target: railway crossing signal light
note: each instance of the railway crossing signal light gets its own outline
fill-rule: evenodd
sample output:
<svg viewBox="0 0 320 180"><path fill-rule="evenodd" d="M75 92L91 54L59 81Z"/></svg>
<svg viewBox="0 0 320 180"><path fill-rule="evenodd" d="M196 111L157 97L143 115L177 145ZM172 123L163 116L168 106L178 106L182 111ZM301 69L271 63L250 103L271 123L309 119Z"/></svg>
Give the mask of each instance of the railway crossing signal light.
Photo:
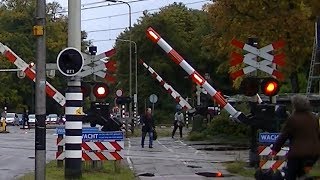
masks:
<svg viewBox="0 0 320 180"><path fill-rule="evenodd" d="M107 97L109 93L109 88L107 84L103 83L96 83L93 88L93 93L95 96L95 97L99 99L103 99Z"/></svg>
<svg viewBox="0 0 320 180"><path fill-rule="evenodd" d="M262 80L261 85L261 87L262 93L266 95L267 96L273 96L275 95L279 92L280 88L279 81L277 79L273 78L269 77L271 78L266 78Z"/></svg>
<svg viewBox="0 0 320 180"><path fill-rule="evenodd" d="M246 96L252 96L256 95L259 91L259 85L260 83L258 78L252 77L247 77L246 79L245 77L241 83L240 88L240 92Z"/></svg>
<svg viewBox="0 0 320 180"><path fill-rule="evenodd" d="M264 95L271 97L277 95L280 89L280 84L278 80L274 78L271 77L265 78L247 77L242 80L240 87L240 92L245 95L248 96L252 96L256 95L259 91L259 87Z"/></svg>
<svg viewBox="0 0 320 180"><path fill-rule="evenodd" d="M132 100L133 99L127 96L120 96L122 97L117 97L116 99L116 103L119 104L124 105L125 104L129 104Z"/></svg>

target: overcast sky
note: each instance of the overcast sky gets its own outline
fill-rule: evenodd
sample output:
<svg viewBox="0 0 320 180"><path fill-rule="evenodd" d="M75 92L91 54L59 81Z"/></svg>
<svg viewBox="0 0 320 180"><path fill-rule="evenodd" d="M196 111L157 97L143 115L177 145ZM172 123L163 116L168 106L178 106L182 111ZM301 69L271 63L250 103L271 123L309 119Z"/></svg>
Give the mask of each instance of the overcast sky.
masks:
<svg viewBox="0 0 320 180"><path fill-rule="evenodd" d="M102 52L106 51L110 49L114 46L114 41L117 37L125 28L129 26L129 5L121 3L106 2L103 0L81 0L82 8L82 15L81 29L88 32L88 39L93 41L98 48L98 52ZM136 23L138 18L141 17L144 10L148 10L150 12L155 12L160 10L158 9L165 6L176 2L181 2L185 4L188 8L201 9L204 4L211 2L208 0L182 0L178 1L170 0L122 0L130 3L131 9L131 14L132 26ZM60 3L62 7L66 10L68 9L68 0L47 0L47 4L49 2L55 1ZM116 30L109 30L111 29L118 29ZM98 31L100 30L106 30L104 31Z"/></svg>

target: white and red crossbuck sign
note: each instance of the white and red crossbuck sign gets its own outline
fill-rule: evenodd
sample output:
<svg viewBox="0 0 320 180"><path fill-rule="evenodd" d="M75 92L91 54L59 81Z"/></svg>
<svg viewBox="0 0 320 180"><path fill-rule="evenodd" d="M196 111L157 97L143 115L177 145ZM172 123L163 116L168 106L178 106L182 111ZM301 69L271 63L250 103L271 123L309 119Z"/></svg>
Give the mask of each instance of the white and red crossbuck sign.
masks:
<svg viewBox="0 0 320 180"><path fill-rule="evenodd" d="M85 59L83 68L81 72L78 75L82 77L85 77L89 75L94 74L100 77L105 79L110 82L115 82L115 78L107 73L114 73L116 70L116 62L113 60L109 60L111 56L113 56L116 52L115 48L102 53L95 56L89 56L86 54L84 54ZM92 62L93 63L93 67L89 66Z"/></svg>
<svg viewBox="0 0 320 180"><path fill-rule="evenodd" d="M270 65L275 64L281 66L285 65L285 60L284 62L285 57L284 53L281 53L277 55L273 55L269 53L269 52L280 49L280 48L284 47L285 43L282 41L278 41L268 45L259 49L255 47L248 44L246 44L235 39L234 38L231 42L232 45L245 51L250 52L242 56L241 54L234 52L232 52L231 56L231 60L230 64L233 66L240 65L238 64L244 63L250 66L248 66L242 69L235 72L231 73L231 79L235 79L241 76L249 73L254 71L258 69L271 75L276 77L278 79L283 79L283 74L277 70L269 66ZM262 61L257 61L258 56L259 57L263 59Z"/></svg>

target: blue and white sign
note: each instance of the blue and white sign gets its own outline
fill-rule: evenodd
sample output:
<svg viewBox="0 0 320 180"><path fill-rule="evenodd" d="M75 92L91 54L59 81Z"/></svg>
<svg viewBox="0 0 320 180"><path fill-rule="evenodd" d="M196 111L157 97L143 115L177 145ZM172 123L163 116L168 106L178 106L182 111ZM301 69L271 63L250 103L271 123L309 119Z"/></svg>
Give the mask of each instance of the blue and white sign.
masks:
<svg viewBox="0 0 320 180"><path fill-rule="evenodd" d="M99 132L99 128L97 127L83 127L82 132L83 133L92 133ZM63 127L60 127L56 128L56 134L60 135L64 135L65 133L65 128Z"/></svg>
<svg viewBox="0 0 320 180"><path fill-rule="evenodd" d="M90 142L94 141L95 142L115 140L116 141L123 141L124 139L124 133L121 131L108 131L110 132L105 132L87 133L83 133L82 136L83 141L87 141L85 142L92 141Z"/></svg>
<svg viewBox="0 0 320 180"><path fill-rule="evenodd" d="M259 142L262 143L274 143L280 134L281 133L260 133L259 136Z"/></svg>

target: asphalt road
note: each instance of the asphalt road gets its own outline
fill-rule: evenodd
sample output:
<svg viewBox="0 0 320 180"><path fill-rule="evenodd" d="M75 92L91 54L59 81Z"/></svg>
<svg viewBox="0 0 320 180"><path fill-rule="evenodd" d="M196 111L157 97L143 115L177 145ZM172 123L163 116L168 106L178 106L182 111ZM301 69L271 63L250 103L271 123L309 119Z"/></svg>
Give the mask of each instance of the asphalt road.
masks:
<svg viewBox="0 0 320 180"><path fill-rule="evenodd" d="M209 151L197 150L209 145L201 145L191 146L189 143L179 139L173 139L169 137L161 138L155 141L152 150L145 145L145 148L141 148L140 143L140 138L132 138L128 139L126 150L126 160L130 167L141 180L149 179L184 180L189 180L212 179L212 177L206 177L195 174L198 173L213 173L220 172L224 175L231 176L218 179L249 179L232 175L226 171L226 169L223 163L239 160L248 161L248 150L224 151ZM146 143L148 146L148 138L146 138Z"/></svg>
<svg viewBox="0 0 320 180"><path fill-rule="evenodd" d="M150 179L156 179L177 180L181 179L186 180L212 179L212 177L206 177L195 174L198 173L211 173L220 172L225 175L229 175L222 163L238 160L248 160L248 150L224 151L205 151L200 149L211 147L219 147L216 145L202 145L198 143L195 145L190 142L178 139L173 139L169 137L161 138L155 141L152 149L148 148L148 138L146 138L145 144L145 148L141 148L140 143L140 137L136 138L130 138L126 139L126 144L124 152L126 161L130 167L141 180ZM35 154L34 147L34 129L28 130L22 130L18 127L8 126L9 134L0 134L0 180L7 180L16 179L26 173L34 171L34 158ZM56 140L55 129L47 129L47 161L55 160L55 153L57 149L56 144ZM220 178L218 179L249 179L235 176ZM153 176L143 176L143 174Z"/></svg>
<svg viewBox="0 0 320 180"><path fill-rule="evenodd" d="M35 152L34 148L35 144L34 137L35 136L34 129L27 130L23 130L16 126L7 126L7 130L11 133L0 133L0 180L8 180L15 179L20 176L24 174L29 172L34 171L35 163L34 156L35 158ZM55 131L54 129L47 129L47 133L46 137L47 141L47 161L53 160L55 157L55 153L57 149L56 146L56 136L54 135Z"/></svg>

